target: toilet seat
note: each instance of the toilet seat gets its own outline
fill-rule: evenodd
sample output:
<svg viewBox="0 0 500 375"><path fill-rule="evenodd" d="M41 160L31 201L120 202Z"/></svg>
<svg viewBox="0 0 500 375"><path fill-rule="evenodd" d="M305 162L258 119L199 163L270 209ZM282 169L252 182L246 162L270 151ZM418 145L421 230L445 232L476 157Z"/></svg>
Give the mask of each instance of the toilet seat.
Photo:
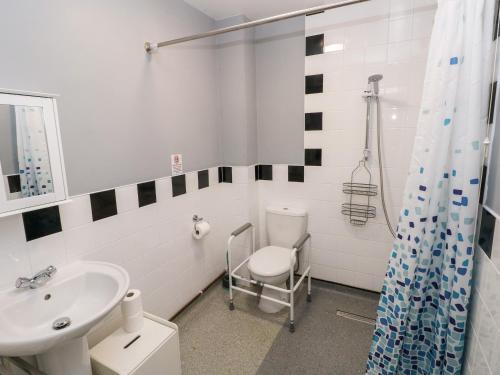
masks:
<svg viewBox="0 0 500 375"><path fill-rule="evenodd" d="M248 264L248 268L251 273L264 277L272 277L284 274L290 272L290 259L292 251L291 249L275 246L267 246L255 252L251 257ZM296 258L295 256L293 263L295 266Z"/></svg>

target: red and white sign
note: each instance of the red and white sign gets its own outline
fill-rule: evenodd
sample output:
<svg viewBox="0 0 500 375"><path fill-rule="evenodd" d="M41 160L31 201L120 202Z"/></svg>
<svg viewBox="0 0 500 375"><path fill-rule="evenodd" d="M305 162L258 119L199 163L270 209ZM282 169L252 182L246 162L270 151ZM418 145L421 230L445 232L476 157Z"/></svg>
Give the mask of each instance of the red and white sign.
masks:
<svg viewBox="0 0 500 375"><path fill-rule="evenodd" d="M183 170L182 155L180 154L173 154L171 156L172 176L182 175L183 174Z"/></svg>

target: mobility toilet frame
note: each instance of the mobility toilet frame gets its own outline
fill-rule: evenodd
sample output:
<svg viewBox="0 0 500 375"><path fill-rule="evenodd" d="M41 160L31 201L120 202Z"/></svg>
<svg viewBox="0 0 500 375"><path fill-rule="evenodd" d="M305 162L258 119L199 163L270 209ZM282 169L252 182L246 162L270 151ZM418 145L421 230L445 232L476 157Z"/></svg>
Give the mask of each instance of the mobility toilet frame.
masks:
<svg viewBox="0 0 500 375"><path fill-rule="evenodd" d="M231 233L227 246L227 257L229 281L229 309L234 311L233 295L233 291L239 291L257 297L272 301L290 308L289 329L292 334L295 330L294 311L295 293L307 275L307 302L312 302L311 291L311 268L310 264L311 248L307 251L307 266L296 284L294 281L295 272L294 268L295 264L294 260L298 259L298 253L303 249L306 242L311 240L311 235L308 233L303 234L294 245L290 256L289 283L289 290L261 282L236 274L237 271L247 263L255 252L255 227L250 223L246 223ZM251 254L240 264L233 270L232 267L232 252L231 245L233 240L238 236L249 229L251 229ZM261 287L266 287L289 295L289 302L287 302L257 293L248 289L233 285L233 279L239 280L254 285Z"/></svg>

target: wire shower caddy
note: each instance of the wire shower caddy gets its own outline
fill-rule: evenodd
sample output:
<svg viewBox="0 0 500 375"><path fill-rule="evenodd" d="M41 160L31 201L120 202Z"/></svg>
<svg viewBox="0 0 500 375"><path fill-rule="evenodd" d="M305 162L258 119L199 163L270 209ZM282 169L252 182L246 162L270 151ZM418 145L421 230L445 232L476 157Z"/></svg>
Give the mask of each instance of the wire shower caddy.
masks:
<svg viewBox="0 0 500 375"><path fill-rule="evenodd" d="M354 225L359 226L365 225L369 219L376 217L376 207L370 204L370 198L376 196L378 193L378 186L372 183L372 174L366 166L366 162L363 158L359 163L357 167L352 171L350 182L343 183L343 192L349 196L349 202L342 204L342 214L349 217L349 222ZM357 179L363 174L365 174L365 178Z"/></svg>

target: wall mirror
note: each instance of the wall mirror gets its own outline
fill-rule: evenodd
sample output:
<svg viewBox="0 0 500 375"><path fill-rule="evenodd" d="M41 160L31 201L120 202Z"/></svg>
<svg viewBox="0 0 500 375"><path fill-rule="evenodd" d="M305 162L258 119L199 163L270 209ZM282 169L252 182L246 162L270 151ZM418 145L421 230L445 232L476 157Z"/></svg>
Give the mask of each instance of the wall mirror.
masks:
<svg viewBox="0 0 500 375"><path fill-rule="evenodd" d="M1 91L0 96L0 173L2 180L0 187L0 212L2 216L31 208L63 201L67 198L67 192L58 121L56 102L54 96L23 94Z"/></svg>

